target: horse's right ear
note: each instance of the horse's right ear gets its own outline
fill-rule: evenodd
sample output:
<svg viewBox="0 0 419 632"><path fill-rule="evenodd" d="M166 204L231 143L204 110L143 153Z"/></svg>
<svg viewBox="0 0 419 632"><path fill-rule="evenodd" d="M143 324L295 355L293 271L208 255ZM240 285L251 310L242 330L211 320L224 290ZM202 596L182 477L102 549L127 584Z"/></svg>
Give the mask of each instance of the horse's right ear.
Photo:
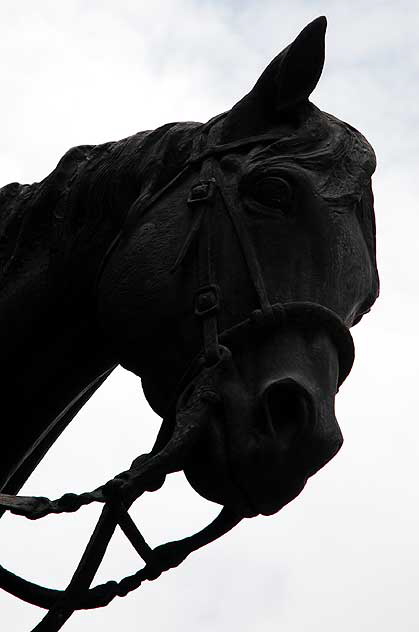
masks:
<svg viewBox="0 0 419 632"><path fill-rule="evenodd" d="M279 124L283 118L307 100L317 84L323 69L325 53L325 35L327 24L326 17L319 17L305 27L295 40L276 57L267 67L251 91L232 108L225 120L223 132L223 141L226 142L263 132L268 128Z"/></svg>

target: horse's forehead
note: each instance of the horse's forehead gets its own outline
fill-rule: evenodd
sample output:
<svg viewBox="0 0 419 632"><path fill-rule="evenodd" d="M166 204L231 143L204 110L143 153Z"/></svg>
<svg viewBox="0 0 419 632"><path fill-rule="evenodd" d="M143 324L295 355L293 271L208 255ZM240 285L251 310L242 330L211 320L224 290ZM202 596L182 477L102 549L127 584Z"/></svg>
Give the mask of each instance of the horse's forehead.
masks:
<svg viewBox="0 0 419 632"><path fill-rule="evenodd" d="M358 196L370 179L375 169L376 161L374 150L362 134L348 124L328 114L316 109L316 113L295 130L278 130L278 140L251 149L242 161L242 173L256 169L262 174L278 167L289 166L296 170L301 170L312 175L313 181L318 192L326 197L335 198L350 196Z"/></svg>

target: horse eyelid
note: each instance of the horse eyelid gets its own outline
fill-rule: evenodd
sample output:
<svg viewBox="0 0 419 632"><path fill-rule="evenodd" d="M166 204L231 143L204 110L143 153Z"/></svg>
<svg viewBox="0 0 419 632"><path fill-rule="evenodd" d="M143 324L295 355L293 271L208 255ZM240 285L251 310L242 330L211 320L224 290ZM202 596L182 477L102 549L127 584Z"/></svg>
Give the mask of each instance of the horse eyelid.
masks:
<svg viewBox="0 0 419 632"><path fill-rule="evenodd" d="M293 185L288 180L281 176L267 174L266 176L256 180L252 180L249 176L249 180L243 182L242 189L246 196L259 206L268 209L287 210L294 197ZM271 188L271 191L263 191L264 184Z"/></svg>

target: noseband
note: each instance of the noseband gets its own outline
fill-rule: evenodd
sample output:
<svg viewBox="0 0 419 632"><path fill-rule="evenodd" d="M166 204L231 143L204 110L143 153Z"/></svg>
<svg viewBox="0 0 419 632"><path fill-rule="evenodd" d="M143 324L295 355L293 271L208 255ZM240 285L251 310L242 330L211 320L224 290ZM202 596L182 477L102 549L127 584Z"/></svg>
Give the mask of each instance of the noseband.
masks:
<svg viewBox="0 0 419 632"><path fill-rule="evenodd" d="M191 228L174 262L173 272L180 266L194 240L199 238L197 265L198 286L194 298L194 316L200 324L202 335L202 348L180 381L168 414L176 418L170 433L160 431L152 453L137 458L129 469L94 491L81 494L66 494L54 502L44 497L29 497L0 494L0 507L31 519L37 519L53 513L73 512L92 502L105 503L101 516L69 585L65 591L47 589L27 581L0 567L0 587L26 601L49 611L43 619L32 632L54 632L60 629L75 610L106 606L115 596L124 596L141 585L143 581L156 579L161 573L180 564L190 553L216 539L238 524L243 517L230 508L224 507L218 517L208 526L193 536L150 549L128 513L129 506L145 491L153 491L161 487L168 473L183 469L186 443L191 446L207 419L216 394L216 385L221 368L232 355L231 345L255 332L292 326L307 332L325 329L337 349L339 361L339 386L351 370L354 357L354 348L350 332L338 314L318 303L304 302L271 303L258 257L234 190L227 183L218 161L223 155L268 141L278 140L278 135L260 135L229 143L219 144L215 143L216 125L211 125L196 139L189 159L181 171L152 197L137 199L132 206L124 226L109 247L100 266L97 279L98 284L105 267L120 242L121 236L137 223L166 192L177 184L193 168L201 165L199 179L190 190L187 201L193 215ZM222 332L218 331L218 315L222 306L220 286L215 276L213 261L213 210L216 199L221 199L223 208L230 219L245 262L249 277L258 299L258 307L245 319ZM120 581L89 588L117 525L121 528L145 563L144 567L135 574ZM193 376L195 390L184 402L181 395Z"/></svg>

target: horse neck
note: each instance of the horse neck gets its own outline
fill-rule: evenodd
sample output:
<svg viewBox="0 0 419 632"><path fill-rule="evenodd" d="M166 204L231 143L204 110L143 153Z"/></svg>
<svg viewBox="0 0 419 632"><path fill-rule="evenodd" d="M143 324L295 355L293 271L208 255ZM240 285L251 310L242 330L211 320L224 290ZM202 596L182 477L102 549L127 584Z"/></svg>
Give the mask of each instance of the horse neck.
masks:
<svg viewBox="0 0 419 632"><path fill-rule="evenodd" d="M95 318L92 291L94 276L108 244L117 230L101 211L85 213L83 195L88 186L94 186L98 174L87 172L86 166L95 148L85 146L73 148L62 158L54 171L42 182L31 185L10 185L0 191L0 228L5 246L0 253L2 260L0 283L0 336L10 364L19 367L18 374L13 377L14 383L24 387L26 396L43 389L53 378L53 371L57 372L66 365L74 365L75 357L86 342L86 336L94 340ZM83 354L83 362L90 363L89 344ZM32 380L27 379L32 370L34 374Z"/></svg>
<svg viewBox="0 0 419 632"><path fill-rule="evenodd" d="M60 255L60 230L71 212L71 194L62 196L63 171L68 171L68 159L64 169L62 162L44 182L30 186L15 186L11 195L11 190L0 192L0 226L3 239L0 297L0 342L2 350L1 391L3 418L2 437L7 448L0 463L0 488L15 494L50 446L115 365L115 358L103 339L95 321L94 302L88 293L86 277L107 246L105 239L102 244L95 242L94 257L73 264L70 257ZM82 229L67 242L70 252L78 240L83 241L84 231ZM112 238L113 229L107 225L108 239ZM71 274L72 266L77 270ZM83 269L86 274L80 278Z"/></svg>
<svg viewBox="0 0 419 632"><path fill-rule="evenodd" d="M7 201L5 213L0 214L0 237L2 217L12 217L11 224L19 229L8 233L18 237L11 249L14 256L6 258L0 297L0 340L2 347L2 413L7 422L2 429L4 444L8 445L7 453L0 465L0 489L9 493L16 493L57 437L116 365L117 360L98 327L95 311L95 281L108 247L122 226L127 213L136 198L144 189L163 186L189 154L199 123L168 124L152 132L143 132L122 141L94 147L84 146L73 148L62 158L57 167L44 181L31 187L18 188Z"/></svg>

